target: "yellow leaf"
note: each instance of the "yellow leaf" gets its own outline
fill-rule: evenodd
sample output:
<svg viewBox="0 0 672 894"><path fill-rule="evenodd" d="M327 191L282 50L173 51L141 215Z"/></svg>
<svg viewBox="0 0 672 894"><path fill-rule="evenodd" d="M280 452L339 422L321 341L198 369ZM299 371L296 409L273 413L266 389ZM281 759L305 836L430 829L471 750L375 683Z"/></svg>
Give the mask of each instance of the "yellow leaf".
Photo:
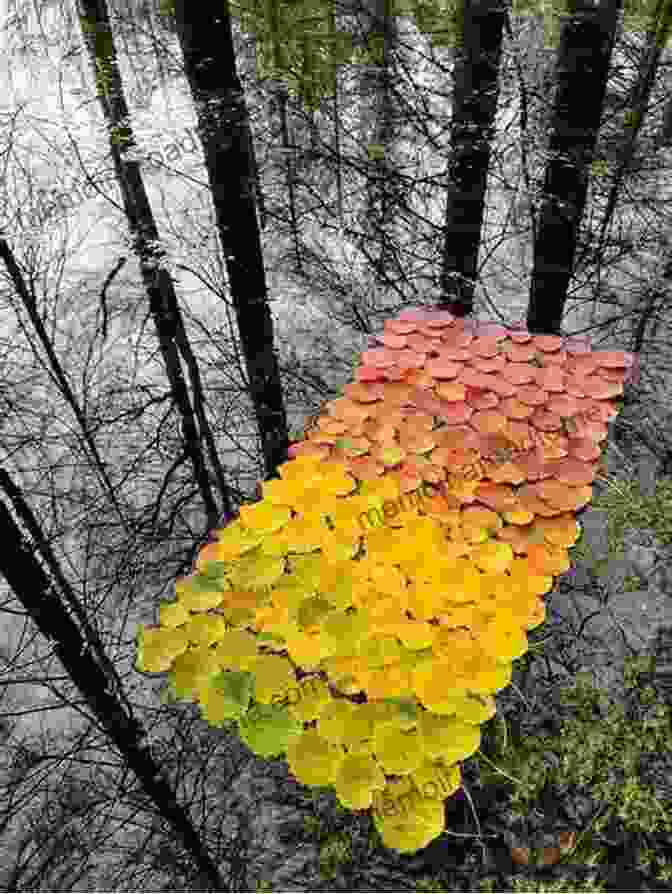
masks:
<svg viewBox="0 0 672 894"><path fill-rule="evenodd" d="M267 535L278 531L286 525L291 518L291 509L284 505L277 505L270 503L262 502L254 504L240 506L240 518L245 528L256 533Z"/></svg>
<svg viewBox="0 0 672 894"><path fill-rule="evenodd" d="M278 582L283 575L285 567L284 561L281 557L263 556L258 550L241 558L230 572L230 579L235 588L245 589L260 590L271 586Z"/></svg>
<svg viewBox="0 0 672 894"><path fill-rule="evenodd" d="M514 554L511 545L505 542L498 542L493 541L477 545L472 551L471 558L480 569L486 572L495 573L502 573L508 570L514 558Z"/></svg>
<svg viewBox="0 0 672 894"><path fill-rule="evenodd" d="M226 621L221 616L204 614L192 616L185 625L183 629L191 642L196 644L211 645L223 637L227 631Z"/></svg>
<svg viewBox="0 0 672 894"><path fill-rule="evenodd" d="M177 656L186 650L188 646L188 637L183 630L168 628L145 626L139 626L138 631L138 670L145 672L160 672L168 670Z"/></svg>
<svg viewBox="0 0 672 894"><path fill-rule="evenodd" d="M287 658L274 655L259 655L256 659L253 666L254 678L254 699L263 704L270 704L280 699L296 686L296 677L293 666Z"/></svg>
<svg viewBox="0 0 672 894"><path fill-rule="evenodd" d="M198 690L202 685L206 685L209 677L218 672L219 666L216 656L213 651L205 647L196 647L182 653L176 658L171 671L171 681L174 692L178 698L191 699L195 700L198 696Z"/></svg>
<svg viewBox="0 0 672 894"><path fill-rule="evenodd" d="M182 602L176 602L163 602L160 608L160 622L161 626L175 628L180 626L190 619L189 611Z"/></svg>

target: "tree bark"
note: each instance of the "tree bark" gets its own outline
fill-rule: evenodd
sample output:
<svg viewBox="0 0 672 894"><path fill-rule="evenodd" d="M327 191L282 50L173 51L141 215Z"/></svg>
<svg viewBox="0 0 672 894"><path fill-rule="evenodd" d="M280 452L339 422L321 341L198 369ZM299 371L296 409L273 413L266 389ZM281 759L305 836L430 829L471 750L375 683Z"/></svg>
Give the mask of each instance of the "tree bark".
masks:
<svg viewBox="0 0 672 894"><path fill-rule="evenodd" d="M663 121L660 133L659 141L662 146L667 146L672 144L672 97L670 97L666 104L663 117Z"/></svg>
<svg viewBox="0 0 672 894"><path fill-rule="evenodd" d="M119 700L96 647L84 638L38 561L36 545L27 540L5 504L0 500L0 540L4 546L0 553L0 571L42 634L52 646L57 656L84 698L89 709L126 760L147 793L194 859L204 881L215 891L225 891L219 871L207 853L188 815L178 803L174 793L152 757L149 746L140 744L147 734L142 726ZM2 478L27 506L20 493L4 470L0 470ZM39 527L30 513L33 525L39 533ZM76 600L76 596L70 593L70 598ZM61 572L59 579L65 580Z"/></svg>
<svg viewBox="0 0 672 894"><path fill-rule="evenodd" d="M126 154L136 146L130 123L130 119L121 81L106 0L78 0L81 26L94 70L99 101L109 129L110 147L130 231L134 238L133 249L139 261L142 278L147 293L165 367L175 401L182 418L182 433L185 453L192 463L197 484L206 508L208 529L216 528L221 517L213 492L201 445L202 440L206 442L223 504L223 514L228 521L234 514L230 495L218 457L213 435L206 416L198 366L188 341L172 279L163 262L164 251L159 247L159 234L140 172L139 162L127 160ZM192 407L181 364L180 353L186 363L194 394L194 403Z"/></svg>
<svg viewBox="0 0 672 894"><path fill-rule="evenodd" d="M204 152L220 242L224 253L252 401L259 430L267 477L272 477L288 457L289 439L283 393L274 346L273 320L268 302L264 267L250 174L250 126L243 90L237 73L228 2L215 12L205 5L187 6L184 0L175 0L175 18L178 37L183 55L185 72L196 108L199 134Z"/></svg>
<svg viewBox="0 0 672 894"><path fill-rule="evenodd" d="M372 253L375 245L374 273L379 284L386 285L386 273L390 264L390 241L388 233L393 217L395 185L395 174L393 158L393 141L395 136L394 105L392 93L392 54L398 41L398 31L395 18L391 13L392 0L369 0L366 4L366 35L379 54L378 63L369 70L365 65L361 75L360 88L363 96L362 142L366 145L376 147L370 151L367 163L369 170L364 218L366 237L370 244L367 250ZM363 100L368 94L370 101Z"/></svg>
<svg viewBox="0 0 672 894"><path fill-rule="evenodd" d="M441 278L440 309L450 309L457 317L472 314L488 171L499 91L498 76L506 9L502 0L462 0L464 7L462 46L456 46L451 134L451 152L447 176L447 193Z"/></svg>
<svg viewBox="0 0 672 894"><path fill-rule="evenodd" d="M603 0L596 8L591 0L575 0L575 11L562 28L556 72L557 86L549 148L549 161L546 168L538 235L534 248L534 260L527 319L528 330L539 333L560 334L569 281L572 275L578 231L586 200L590 165L593 161L621 0Z"/></svg>

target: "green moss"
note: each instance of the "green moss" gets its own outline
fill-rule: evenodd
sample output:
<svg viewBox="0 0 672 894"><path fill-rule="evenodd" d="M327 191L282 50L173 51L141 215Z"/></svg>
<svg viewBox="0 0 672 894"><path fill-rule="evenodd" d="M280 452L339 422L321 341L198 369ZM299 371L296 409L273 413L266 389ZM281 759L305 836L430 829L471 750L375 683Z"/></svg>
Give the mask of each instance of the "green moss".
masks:
<svg viewBox="0 0 672 894"><path fill-rule="evenodd" d="M638 721L628 719L622 706L613 703L582 677L560 698L572 708L572 719L564 722L560 736L524 736L508 742L491 761L479 752L475 755L481 766L483 782L507 779L514 782L510 805L520 817L531 810L546 784L574 784L588 787L596 801L608 804L609 809L595 821L595 830L602 831L612 816L620 816L630 831L672 831L672 818L662 805L653 788L640 782L638 774L642 752L668 752L672 750L672 728L669 707L659 705L654 716ZM636 685L639 673L651 665L647 660L629 659L626 663L626 678L630 687ZM655 690L645 686L636 695L641 705L651 705L655 700ZM623 784L615 787L609 775L611 768L618 768L626 774ZM594 707L600 703L609 709L597 723ZM544 753L552 752L560 759L557 767L552 767Z"/></svg>
<svg viewBox="0 0 672 894"><path fill-rule="evenodd" d="M610 479L609 485L605 492L594 499L591 508L607 510L608 515L608 536L610 553L622 553L625 533L628 529L651 529L664 546L672 544L672 478L667 477L657 480L655 493L649 497L642 495L638 480Z"/></svg>
<svg viewBox="0 0 672 894"><path fill-rule="evenodd" d="M646 583L639 575L635 574L636 575L628 575L624 578L623 585L623 592L633 592L642 589L646 589L647 585Z"/></svg>
<svg viewBox="0 0 672 894"><path fill-rule="evenodd" d="M513 880L511 890L517 892L561 892L590 891L595 892L604 891L605 887L592 876L583 882L560 879L555 881L541 882L537 880L519 877ZM501 888L495 888L493 880L487 880L479 884L478 891L501 891Z"/></svg>
<svg viewBox="0 0 672 894"><path fill-rule="evenodd" d="M591 508L605 511L607 515L608 556L597 560L583 532L570 551L571 561L591 565L598 575L605 573L611 561L624 558L625 536L628 531L641 530L650 530L664 546L672 545L672 478L662 478L658 480L655 493L650 496L642 495L638 481L610 478L605 492L596 497L591 503ZM627 592L647 587L647 583L639 575L627 575L622 588Z"/></svg>
<svg viewBox="0 0 672 894"><path fill-rule="evenodd" d="M325 831L324 823L315 815L310 814L303 818L303 828L306 835L312 838L318 839L321 838Z"/></svg>
<svg viewBox="0 0 672 894"><path fill-rule="evenodd" d="M421 880L416 885L416 891L427 892L444 892L450 889L446 888L446 883L439 877L429 877Z"/></svg>
<svg viewBox="0 0 672 894"><path fill-rule="evenodd" d="M325 880L331 880L337 877L339 868L352 862L353 858L351 837L346 833L334 833L322 842L320 846L319 861L320 873Z"/></svg>

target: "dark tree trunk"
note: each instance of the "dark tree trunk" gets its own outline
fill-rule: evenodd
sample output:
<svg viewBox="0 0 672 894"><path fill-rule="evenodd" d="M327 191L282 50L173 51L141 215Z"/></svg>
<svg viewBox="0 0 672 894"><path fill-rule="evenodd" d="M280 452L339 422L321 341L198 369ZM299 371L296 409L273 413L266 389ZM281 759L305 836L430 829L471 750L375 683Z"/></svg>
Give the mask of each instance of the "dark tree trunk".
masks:
<svg viewBox="0 0 672 894"><path fill-rule="evenodd" d="M398 40L398 31L395 19L391 12L392 0L368 0L365 6L365 31L372 46L376 46L379 56L375 66L363 68L360 84L365 112L362 130L363 141L369 146L374 146L368 157L369 176L367 182L367 194L364 217L368 255L373 255L374 273L378 282L385 286L392 258L390 252L390 231L394 211L396 186L393 156L393 141L395 137L394 104L392 90L392 55ZM378 43L382 37L382 46Z"/></svg>
<svg viewBox="0 0 672 894"><path fill-rule="evenodd" d="M273 322L268 302L264 268L253 194L249 153L250 125L243 90L237 73L228 2L215 9L203 4L188 5L184 0L175 0L175 18L178 37L183 54L185 70L197 112L199 134L203 147L218 231L227 269L252 401L260 433L266 476L270 478L288 457L289 440L283 394L274 346Z"/></svg>
<svg viewBox="0 0 672 894"><path fill-rule="evenodd" d="M129 113L122 86L106 0L78 0L81 25L95 77L98 96L109 131L110 147L130 232L134 238L133 247L138 260L172 393L182 419L182 434L184 453L192 463L196 482L205 505L209 530L216 527L222 516L216 502L202 449L202 440L206 443L223 503L223 513L227 521L233 517L233 507L205 410L199 370L188 340L172 279L163 262L163 252L159 247L159 235L137 161L129 161L126 154L136 146L130 123ZM180 354L186 363L193 390L194 403L192 407L182 368Z"/></svg>
<svg viewBox="0 0 672 894"><path fill-rule="evenodd" d="M670 97L665 108L660 135L660 144L664 146L672 144L672 97Z"/></svg>
<svg viewBox="0 0 672 894"><path fill-rule="evenodd" d="M462 45L456 47L451 135L451 154L448 167L447 197L441 277L441 293L440 308L449 309L458 316L465 316L472 313L489 163L499 91L498 76L506 9L503 0L464 0ZM456 44L461 37L456 33Z"/></svg>
<svg viewBox="0 0 672 894"><path fill-rule="evenodd" d="M0 499L0 572L52 648L83 697L90 711L125 758L146 792L194 859L203 880L214 891L225 890L217 868L207 853L200 838L186 812L177 802L175 795L152 757L149 746L141 744L147 733L115 694L118 678L109 672L109 664L97 645L85 639L37 559L38 544L27 540L5 504ZM0 485L21 508L20 516L24 522L29 518L31 534L42 533L19 491L4 470L0 470ZM70 603L78 601L74 594L68 593ZM65 581L64 575L60 572L56 578Z"/></svg>
<svg viewBox="0 0 672 894"><path fill-rule="evenodd" d="M534 259L527 324L531 332L559 334L570 280L572 274L578 233L587 195L589 169L592 162L599 128L618 16L622 0L603 0L596 8L591 0L576 0L572 17L566 21L561 33L556 72L557 86L539 226L534 252Z"/></svg>

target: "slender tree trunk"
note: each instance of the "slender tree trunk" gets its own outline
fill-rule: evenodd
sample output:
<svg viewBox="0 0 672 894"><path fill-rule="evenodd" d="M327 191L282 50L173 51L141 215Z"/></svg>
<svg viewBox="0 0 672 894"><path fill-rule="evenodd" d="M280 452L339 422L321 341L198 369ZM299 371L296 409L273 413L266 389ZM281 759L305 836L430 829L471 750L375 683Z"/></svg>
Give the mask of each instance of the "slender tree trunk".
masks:
<svg viewBox="0 0 672 894"><path fill-rule="evenodd" d="M288 109L289 105L288 98L288 90L284 84L279 84L275 91L281 123L281 135L285 169L289 200L290 218L295 257L295 268L297 273L301 274L303 270L301 257L296 197L296 163L298 148L294 142L292 130L289 121Z"/></svg>
<svg viewBox="0 0 672 894"><path fill-rule="evenodd" d="M463 4L463 26L462 43L456 47L451 135L451 152L447 176L447 194L441 279L441 296L439 307L450 309L457 317L472 314L489 163L499 91L498 78L503 32L506 15L505 0L460 0Z"/></svg>
<svg viewBox="0 0 672 894"><path fill-rule="evenodd" d="M107 472L106 465L99 452L84 413L71 387L46 330L44 323L38 312L35 297L25 280L12 250L5 239L0 238L0 257L5 265L19 297L28 315L48 358L50 366L60 392L74 414L97 471L124 530L130 534L128 522L118 501L114 488Z"/></svg>
<svg viewBox="0 0 672 894"><path fill-rule="evenodd" d="M236 68L229 9L226 0L214 10L203 4L188 6L184 0L175 0L175 18L178 37L183 54L185 71L196 107L199 134L203 146L219 236L225 259L247 373L249 387L260 435L267 477L274 476L278 466L287 460L289 444L286 413L278 363L274 347L273 321L268 301L262 253L250 181L249 140L249 122L244 95Z"/></svg>
<svg viewBox="0 0 672 894"><path fill-rule="evenodd" d="M366 67L362 72L361 87L363 96L370 95L370 101L364 103L365 115L363 131L364 140L369 146L367 193L364 218L367 237L370 241L367 252L374 255L374 273L378 281L384 286L390 263L390 251L389 229L392 222L394 203L394 183L393 142L395 134L394 105L392 94L392 54L398 38L396 22L392 12L392 0L367 0L367 32L370 43L375 46L378 53L378 64L369 71Z"/></svg>
<svg viewBox="0 0 672 894"><path fill-rule="evenodd" d="M340 225L344 226L343 187L341 149L340 140L340 121L338 76L336 76L335 92L333 100L334 118L334 140L333 145L335 157L336 171L336 180L338 217Z"/></svg>
<svg viewBox="0 0 672 894"><path fill-rule="evenodd" d="M27 541L6 505L0 499L0 537L3 547L0 551L0 571L42 634L47 640L83 697L90 711L124 757L147 793L194 859L204 881L215 891L226 890L217 868L207 853L188 815L178 803L174 793L152 757L149 746L141 743L148 733L119 700L95 646L84 638L37 559L37 544ZM6 492L11 489L18 495L24 507L28 508L20 493L4 470L0 470L1 482ZM33 528L42 536L36 521L28 509ZM77 602L77 597L70 593L70 600ZM59 572L59 579L66 580Z"/></svg>
<svg viewBox="0 0 672 894"><path fill-rule="evenodd" d="M167 269L162 265L164 252L159 248L159 234L141 176L138 162L128 160L127 153L136 146L130 123L130 119L121 81L106 0L78 0L81 25L95 74L98 96L109 131L111 152L130 231L134 238L133 248L138 259L167 374L177 406L182 418L182 433L185 453L192 463L197 484L205 505L209 529L217 527L221 515L216 503L201 446L201 439L206 442L223 505L223 513L227 521L234 517L233 506L206 414L198 366L188 341L172 279ZM186 363L194 395L194 406L192 406L181 366L180 353Z"/></svg>
<svg viewBox="0 0 672 894"><path fill-rule="evenodd" d="M632 89L625 124L625 132L619 153L620 157L614 172L600 229L596 251L597 257L601 256L605 235L612 218L626 176L634 157L639 133L643 125L659 65L662 51L672 30L672 4L667 0L657 0L647 32L646 42L642 52L642 57L637 79Z"/></svg>
<svg viewBox="0 0 672 894"><path fill-rule="evenodd" d="M32 539L34 552L39 553L43 562L60 589L68 606L78 623L92 655L99 665L108 682L108 686L115 694L128 713L132 715L132 708L126 697L122 683L114 666L107 656L104 647L97 630L89 618L84 608L70 587L44 534L23 495L5 470L0 468L0 487L11 501L14 512L26 529Z"/></svg>
<svg viewBox="0 0 672 894"><path fill-rule="evenodd" d="M559 334L570 279L572 275L578 231L586 200L590 166L593 161L621 0L602 0L596 8L591 0L575 0L575 12L562 28L557 65L557 86L540 218L538 236L535 246L527 325L531 332Z"/></svg>
<svg viewBox="0 0 672 894"><path fill-rule="evenodd" d="M259 223L260 228L263 232L266 227L268 219L266 209L260 174L257 161L252 131L250 128L249 137L248 149L251 167L251 175L253 184L255 203L258 209ZM256 70L257 39L255 34L250 34L247 39L245 46L249 47L249 58L245 61L249 62L253 70ZM173 26L174 32L174 19L169 18Z"/></svg>

